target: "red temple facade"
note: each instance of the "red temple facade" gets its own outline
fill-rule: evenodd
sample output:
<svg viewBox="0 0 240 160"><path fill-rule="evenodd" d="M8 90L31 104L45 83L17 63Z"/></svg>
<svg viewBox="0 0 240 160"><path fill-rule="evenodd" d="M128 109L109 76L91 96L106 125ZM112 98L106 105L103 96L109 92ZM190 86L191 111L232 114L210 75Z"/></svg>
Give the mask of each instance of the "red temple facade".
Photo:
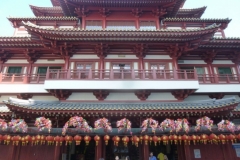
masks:
<svg viewBox="0 0 240 160"><path fill-rule="evenodd" d="M200 18L207 8L184 9L184 0L51 0L53 7L29 6L36 17L8 17L15 29L14 36L8 37L0 37L0 104L0 159L9 160L98 160L102 158L106 160L115 160L116 155L122 160L127 156L132 160L148 160L151 151L156 157L161 152L165 154L169 160L236 160L240 159L240 146L237 142L240 138L239 116L240 76L239 66L240 60L240 38L227 38L224 31L232 19L206 19Z"/></svg>

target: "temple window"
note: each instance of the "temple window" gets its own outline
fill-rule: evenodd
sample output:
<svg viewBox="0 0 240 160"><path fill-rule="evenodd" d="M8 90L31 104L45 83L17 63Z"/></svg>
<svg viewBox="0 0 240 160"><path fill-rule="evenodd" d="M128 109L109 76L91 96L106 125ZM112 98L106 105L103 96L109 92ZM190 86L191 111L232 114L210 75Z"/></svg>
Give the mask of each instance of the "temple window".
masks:
<svg viewBox="0 0 240 160"><path fill-rule="evenodd" d="M232 69L229 67L218 67L218 73L221 75L232 75Z"/></svg>
<svg viewBox="0 0 240 160"><path fill-rule="evenodd" d="M44 76L47 72L48 67L47 66L45 67L38 67L37 75L38 74L44 74ZM50 66L49 69L52 70L59 70L63 67L61 67L55 66L57 67L53 66L55 67Z"/></svg>
<svg viewBox="0 0 240 160"><path fill-rule="evenodd" d="M113 30L134 30L136 29L135 25L135 21L107 21L106 25L107 23L106 29Z"/></svg>
<svg viewBox="0 0 240 160"><path fill-rule="evenodd" d="M156 26L155 21L141 21L140 24L140 30L155 30L156 28Z"/></svg>
<svg viewBox="0 0 240 160"><path fill-rule="evenodd" d="M102 28L102 21L100 20L87 20L86 23L86 29L89 30L101 30Z"/></svg>
<svg viewBox="0 0 240 160"><path fill-rule="evenodd" d="M195 69L198 75L202 75L206 73L205 72L204 67L196 67L192 66L194 67L180 67L181 71L182 70L190 71Z"/></svg>
<svg viewBox="0 0 240 160"><path fill-rule="evenodd" d="M14 67L16 66L12 67L9 67L7 73L10 74L20 74L22 71L22 67L18 66Z"/></svg>

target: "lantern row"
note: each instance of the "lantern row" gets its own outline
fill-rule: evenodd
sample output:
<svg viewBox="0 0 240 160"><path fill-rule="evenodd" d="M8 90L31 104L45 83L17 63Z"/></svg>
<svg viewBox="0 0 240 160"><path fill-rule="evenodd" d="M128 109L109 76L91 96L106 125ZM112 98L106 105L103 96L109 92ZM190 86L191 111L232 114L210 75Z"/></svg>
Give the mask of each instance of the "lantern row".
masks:
<svg viewBox="0 0 240 160"><path fill-rule="evenodd" d="M155 146L158 145L162 144L167 145L168 143L175 144L183 144L187 145L194 144L194 145L199 144L208 144L206 143L215 144L224 144L229 142L234 143L236 143L238 139L240 142L240 134L236 135L231 134L227 135L223 135L223 134L218 135L211 133L213 134L207 135L208 134L194 135L190 135L192 136L186 135L174 135L166 136L168 135L158 136L150 136L146 135L142 136L130 136L132 137L125 136L121 138L118 136L113 136L112 138L112 142L113 140L115 146L119 146L118 145L121 140L126 147L131 140L132 144L138 147L139 143L143 143L146 145L150 145L154 144ZM71 145L74 140L76 145L80 145L82 140L85 141L85 145L89 145L89 143L92 139L92 137L91 137L87 135L83 137L79 135L77 135L73 137L68 135L64 137L62 136L45 136L41 135L33 136L26 135L28 136L20 136L0 135L0 141L4 141L4 144L9 145L12 141L12 144L17 146L21 143L22 146L31 145L52 145L61 146L65 141L65 145ZM107 146L111 137L108 135L104 135L106 136L102 137L105 143ZM97 135L93 137L97 147L97 145L101 139L101 137Z"/></svg>

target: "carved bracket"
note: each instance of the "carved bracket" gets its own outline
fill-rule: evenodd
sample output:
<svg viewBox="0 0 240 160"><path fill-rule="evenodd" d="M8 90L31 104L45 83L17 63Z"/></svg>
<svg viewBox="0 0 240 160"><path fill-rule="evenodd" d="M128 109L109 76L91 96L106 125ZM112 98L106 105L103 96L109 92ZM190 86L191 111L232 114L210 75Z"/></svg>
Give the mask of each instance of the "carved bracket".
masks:
<svg viewBox="0 0 240 160"><path fill-rule="evenodd" d="M148 45L144 44L138 44L134 46L132 50L134 54L137 54L135 55L139 58L144 58L146 55L148 51Z"/></svg>
<svg viewBox="0 0 240 160"><path fill-rule="evenodd" d="M217 53L215 50L211 50L206 52L202 55L202 58L204 61L205 62L208 64L211 64L213 61Z"/></svg>
<svg viewBox="0 0 240 160"><path fill-rule="evenodd" d="M152 92L144 90L142 91L136 91L135 94L140 100L145 101L151 93Z"/></svg>
<svg viewBox="0 0 240 160"><path fill-rule="evenodd" d="M142 9L136 8L131 10L133 11L131 13L136 17L140 17L143 13Z"/></svg>
<svg viewBox="0 0 240 160"><path fill-rule="evenodd" d="M178 44L172 45L167 48L168 52L169 50L170 55L168 55L172 58L176 58L177 59L181 56L182 56L183 53L189 51L196 49L198 47L197 45L193 45L190 43L185 43L185 45L181 46Z"/></svg>
<svg viewBox="0 0 240 160"><path fill-rule="evenodd" d="M111 13L109 9L103 8L99 10L99 13L103 16L101 17L106 17L110 15Z"/></svg>
<svg viewBox="0 0 240 160"><path fill-rule="evenodd" d="M0 63L4 63L7 62L8 59L11 58L12 55L7 51L3 50L0 50Z"/></svg>
<svg viewBox="0 0 240 160"><path fill-rule="evenodd" d="M212 99L221 99L225 96L224 95L223 93L211 93L213 94L209 94L209 97Z"/></svg>
<svg viewBox="0 0 240 160"><path fill-rule="evenodd" d="M101 90L95 90L97 91L93 91L93 95L100 101L103 101L105 99L107 99L105 98L109 95L109 91Z"/></svg>
<svg viewBox="0 0 240 160"><path fill-rule="evenodd" d="M194 90L191 90L187 89L185 90L176 90L171 92L174 97L179 100L183 100L188 97L188 96L194 92Z"/></svg>
<svg viewBox="0 0 240 160"><path fill-rule="evenodd" d="M105 58L106 57L108 52L109 52L109 46L106 44L105 44L99 43L101 44L97 44L95 47L95 52L99 58Z"/></svg>
<svg viewBox="0 0 240 160"><path fill-rule="evenodd" d="M19 99L23 99L27 100L33 97L33 95L31 94L25 93L21 93L17 95L18 100Z"/></svg>
<svg viewBox="0 0 240 160"><path fill-rule="evenodd" d="M90 13L89 9L85 9L85 7L80 8L79 6L77 9L76 7L74 13L78 15L78 17L85 17L89 15Z"/></svg>
<svg viewBox="0 0 240 160"><path fill-rule="evenodd" d="M167 14L166 9L162 8L159 9L159 8L152 10L152 13L154 16L159 18Z"/></svg>
<svg viewBox="0 0 240 160"><path fill-rule="evenodd" d="M240 51L236 51L228 55L228 59L232 61L232 62L236 64L240 64Z"/></svg>
<svg viewBox="0 0 240 160"><path fill-rule="evenodd" d="M71 91L67 90L50 90L52 89L48 90L48 92L60 100L65 100L73 93Z"/></svg>
<svg viewBox="0 0 240 160"><path fill-rule="evenodd" d="M38 53L34 50L32 50L26 49L24 52L25 56L27 57L27 61L30 63L34 63L35 62L40 58L40 54Z"/></svg>

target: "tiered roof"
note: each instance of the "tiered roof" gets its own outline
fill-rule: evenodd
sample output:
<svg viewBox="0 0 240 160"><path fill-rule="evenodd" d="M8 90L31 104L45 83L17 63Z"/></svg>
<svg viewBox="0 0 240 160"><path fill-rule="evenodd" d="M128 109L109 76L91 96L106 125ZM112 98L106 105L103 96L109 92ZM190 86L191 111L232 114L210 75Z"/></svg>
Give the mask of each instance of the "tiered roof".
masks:
<svg viewBox="0 0 240 160"><path fill-rule="evenodd" d="M60 6L48 7L41 7L30 5L30 7L32 10L35 16L64 16L62 9Z"/></svg>
<svg viewBox="0 0 240 160"><path fill-rule="evenodd" d="M72 114L75 113L87 114L91 111L91 114L103 114L107 115L116 114L123 114L130 115L134 114L141 115L145 115L150 113L152 116L158 114L184 114L188 113L195 114L202 114L200 113L209 114L217 113L219 114L224 113L228 113L235 109L239 102L233 97L231 98L227 98L219 100L212 99L212 100L197 101L189 102L144 102L138 103L134 102L114 103L108 102L110 103L104 102L103 103L97 102L93 102L89 103L83 102L71 102L49 101L50 102L45 101L23 100L14 98L10 98L4 102L8 106L11 111L25 112L29 113L56 114L64 113L68 112Z"/></svg>
<svg viewBox="0 0 240 160"><path fill-rule="evenodd" d="M178 18L201 18L201 17L205 11L207 7L205 6L203 7L191 9L179 9L179 10L176 16Z"/></svg>

